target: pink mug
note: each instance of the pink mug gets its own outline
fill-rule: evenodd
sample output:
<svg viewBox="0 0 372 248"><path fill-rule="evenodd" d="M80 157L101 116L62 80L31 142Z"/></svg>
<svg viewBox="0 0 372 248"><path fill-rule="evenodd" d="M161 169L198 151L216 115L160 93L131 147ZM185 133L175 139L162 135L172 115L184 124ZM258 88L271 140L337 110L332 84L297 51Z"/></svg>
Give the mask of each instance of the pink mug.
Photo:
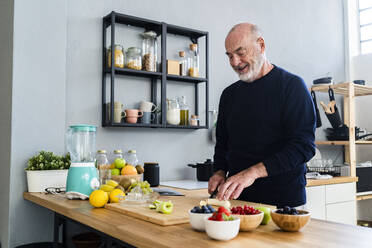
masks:
<svg viewBox="0 0 372 248"><path fill-rule="evenodd" d="M143 111L136 109L126 109L124 113L124 115L126 118L126 122L129 123L137 123L137 121L138 117L142 117L143 115Z"/></svg>

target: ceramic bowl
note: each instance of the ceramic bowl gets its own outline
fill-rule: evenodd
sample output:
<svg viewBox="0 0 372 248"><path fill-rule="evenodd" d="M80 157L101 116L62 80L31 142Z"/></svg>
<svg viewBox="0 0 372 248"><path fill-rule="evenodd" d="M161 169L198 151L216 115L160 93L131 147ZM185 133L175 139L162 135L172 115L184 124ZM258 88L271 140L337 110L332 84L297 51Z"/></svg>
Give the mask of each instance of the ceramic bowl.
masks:
<svg viewBox="0 0 372 248"><path fill-rule="evenodd" d="M257 228L261 223L263 219L264 215L264 214L261 210L261 213L253 215L237 215L233 214L233 216L240 218L240 231L251 231Z"/></svg>
<svg viewBox="0 0 372 248"><path fill-rule="evenodd" d="M208 236L213 239L226 241L234 238L238 235L239 231L240 223L240 218L237 218L231 221L218 221L210 220L209 221L207 217L204 219L205 223L205 229Z"/></svg>
<svg viewBox="0 0 372 248"><path fill-rule="evenodd" d="M309 221L311 216L310 212L302 210L297 211L301 214L297 215L292 215L276 213L277 210L272 210L271 212L271 216L274 223L280 228L285 231L288 231L293 232L298 231L303 227L308 224Z"/></svg>
<svg viewBox="0 0 372 248"><path fill-rule="evenodd" d="M192 213L190 210L189 214L190 224L192 227L194 229L198 231L205 231L205 223L204 219L209 217L212 216L212 213Z"/></svg>

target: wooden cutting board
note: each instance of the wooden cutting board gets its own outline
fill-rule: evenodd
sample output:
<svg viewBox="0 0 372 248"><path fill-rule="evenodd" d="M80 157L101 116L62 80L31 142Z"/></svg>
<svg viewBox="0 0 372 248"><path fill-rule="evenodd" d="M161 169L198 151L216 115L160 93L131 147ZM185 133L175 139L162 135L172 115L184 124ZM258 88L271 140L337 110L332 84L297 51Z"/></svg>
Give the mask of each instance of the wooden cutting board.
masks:
<svg viewBox="0 0 372 248"><path fill-rule="evenodd" d="M165 214L159 213L155 210L148 209L148 204L144 205L122 205L119 203L114 203L106 204L105 208L123 214L143 220L156 224L163 226L182 224L189 223L189 212L194 206L198 206L201 200L204 200L208 197L198 197L190 195L184 196L160 196L158 200L165 201L171 201L174 205L172 214ZM257 205L259 204L254 204L243 201L232 200L231 203L233 206L242 205Z"/></svg>

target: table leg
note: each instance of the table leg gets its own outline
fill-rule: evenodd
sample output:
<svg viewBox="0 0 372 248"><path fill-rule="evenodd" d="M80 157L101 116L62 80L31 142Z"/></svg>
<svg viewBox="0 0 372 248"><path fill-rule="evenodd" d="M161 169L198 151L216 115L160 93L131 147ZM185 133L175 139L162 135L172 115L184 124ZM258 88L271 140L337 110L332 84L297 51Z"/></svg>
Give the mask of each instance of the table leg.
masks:
<svg viewBox="0 0 372 248"><path fill-rule="evenodd" d="M53 242L53 248L57 248L58 247L59 239L59 230L60 220L58 215L55 211L54 216L54 225Z"/></svg>

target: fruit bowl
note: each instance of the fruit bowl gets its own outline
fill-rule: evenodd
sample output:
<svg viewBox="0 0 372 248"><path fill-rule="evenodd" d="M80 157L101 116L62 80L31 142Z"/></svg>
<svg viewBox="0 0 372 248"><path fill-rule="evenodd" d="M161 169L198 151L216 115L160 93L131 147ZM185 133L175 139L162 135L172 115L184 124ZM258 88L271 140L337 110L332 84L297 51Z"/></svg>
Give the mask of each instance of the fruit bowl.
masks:
<svg viewBox="0 0 372 248"><path fill-rule="evenodd" d="M133 179L137 181L141 181L142 179L142 174L138 174L134 175L112 175L111 178L116 181L120 184L120 183L122 180Z"/></svg>
<svg viewBox="0 0 372 248"><path fill-rule="evenodd" d="M238 215L234 214L232 215L240 219L240 231L251 231L257 228L261 223L264 217L264 213L262 212L258 213L260 214L244 215Z"/></svg>
<svg viewBox="0 0 372 248"><path fill-rule="evenodd" d="M310 212L302 210L297 210L298 214L299 215L293 215L287 214L277 213L277 211L283 211L280 209L276 209L278 210L273 210L271 211L271 215L272 219L276 225L280 228L285 231L293 232L298 231L303 227L309 222L311 216Z"/></svg>
<svg viewBox="0 0 372 248"><path fill-rule="evenodd" d="M213 239L226 241L234 238L238 235L239 231L240 223L240 218L235 218L234 220L228 221L221 221L209 220L206 216L204 220L205 222L205 228L207 235Z"/></svg>
<svg viewBox="0 0 372 248"><path fill-rule="evenodd" d="M192 228L198 231L205 231L205 223L204 219L209 217L212 216L212 213L194 213L190 211L189 212L190 226L191 224Z"/></svg>

